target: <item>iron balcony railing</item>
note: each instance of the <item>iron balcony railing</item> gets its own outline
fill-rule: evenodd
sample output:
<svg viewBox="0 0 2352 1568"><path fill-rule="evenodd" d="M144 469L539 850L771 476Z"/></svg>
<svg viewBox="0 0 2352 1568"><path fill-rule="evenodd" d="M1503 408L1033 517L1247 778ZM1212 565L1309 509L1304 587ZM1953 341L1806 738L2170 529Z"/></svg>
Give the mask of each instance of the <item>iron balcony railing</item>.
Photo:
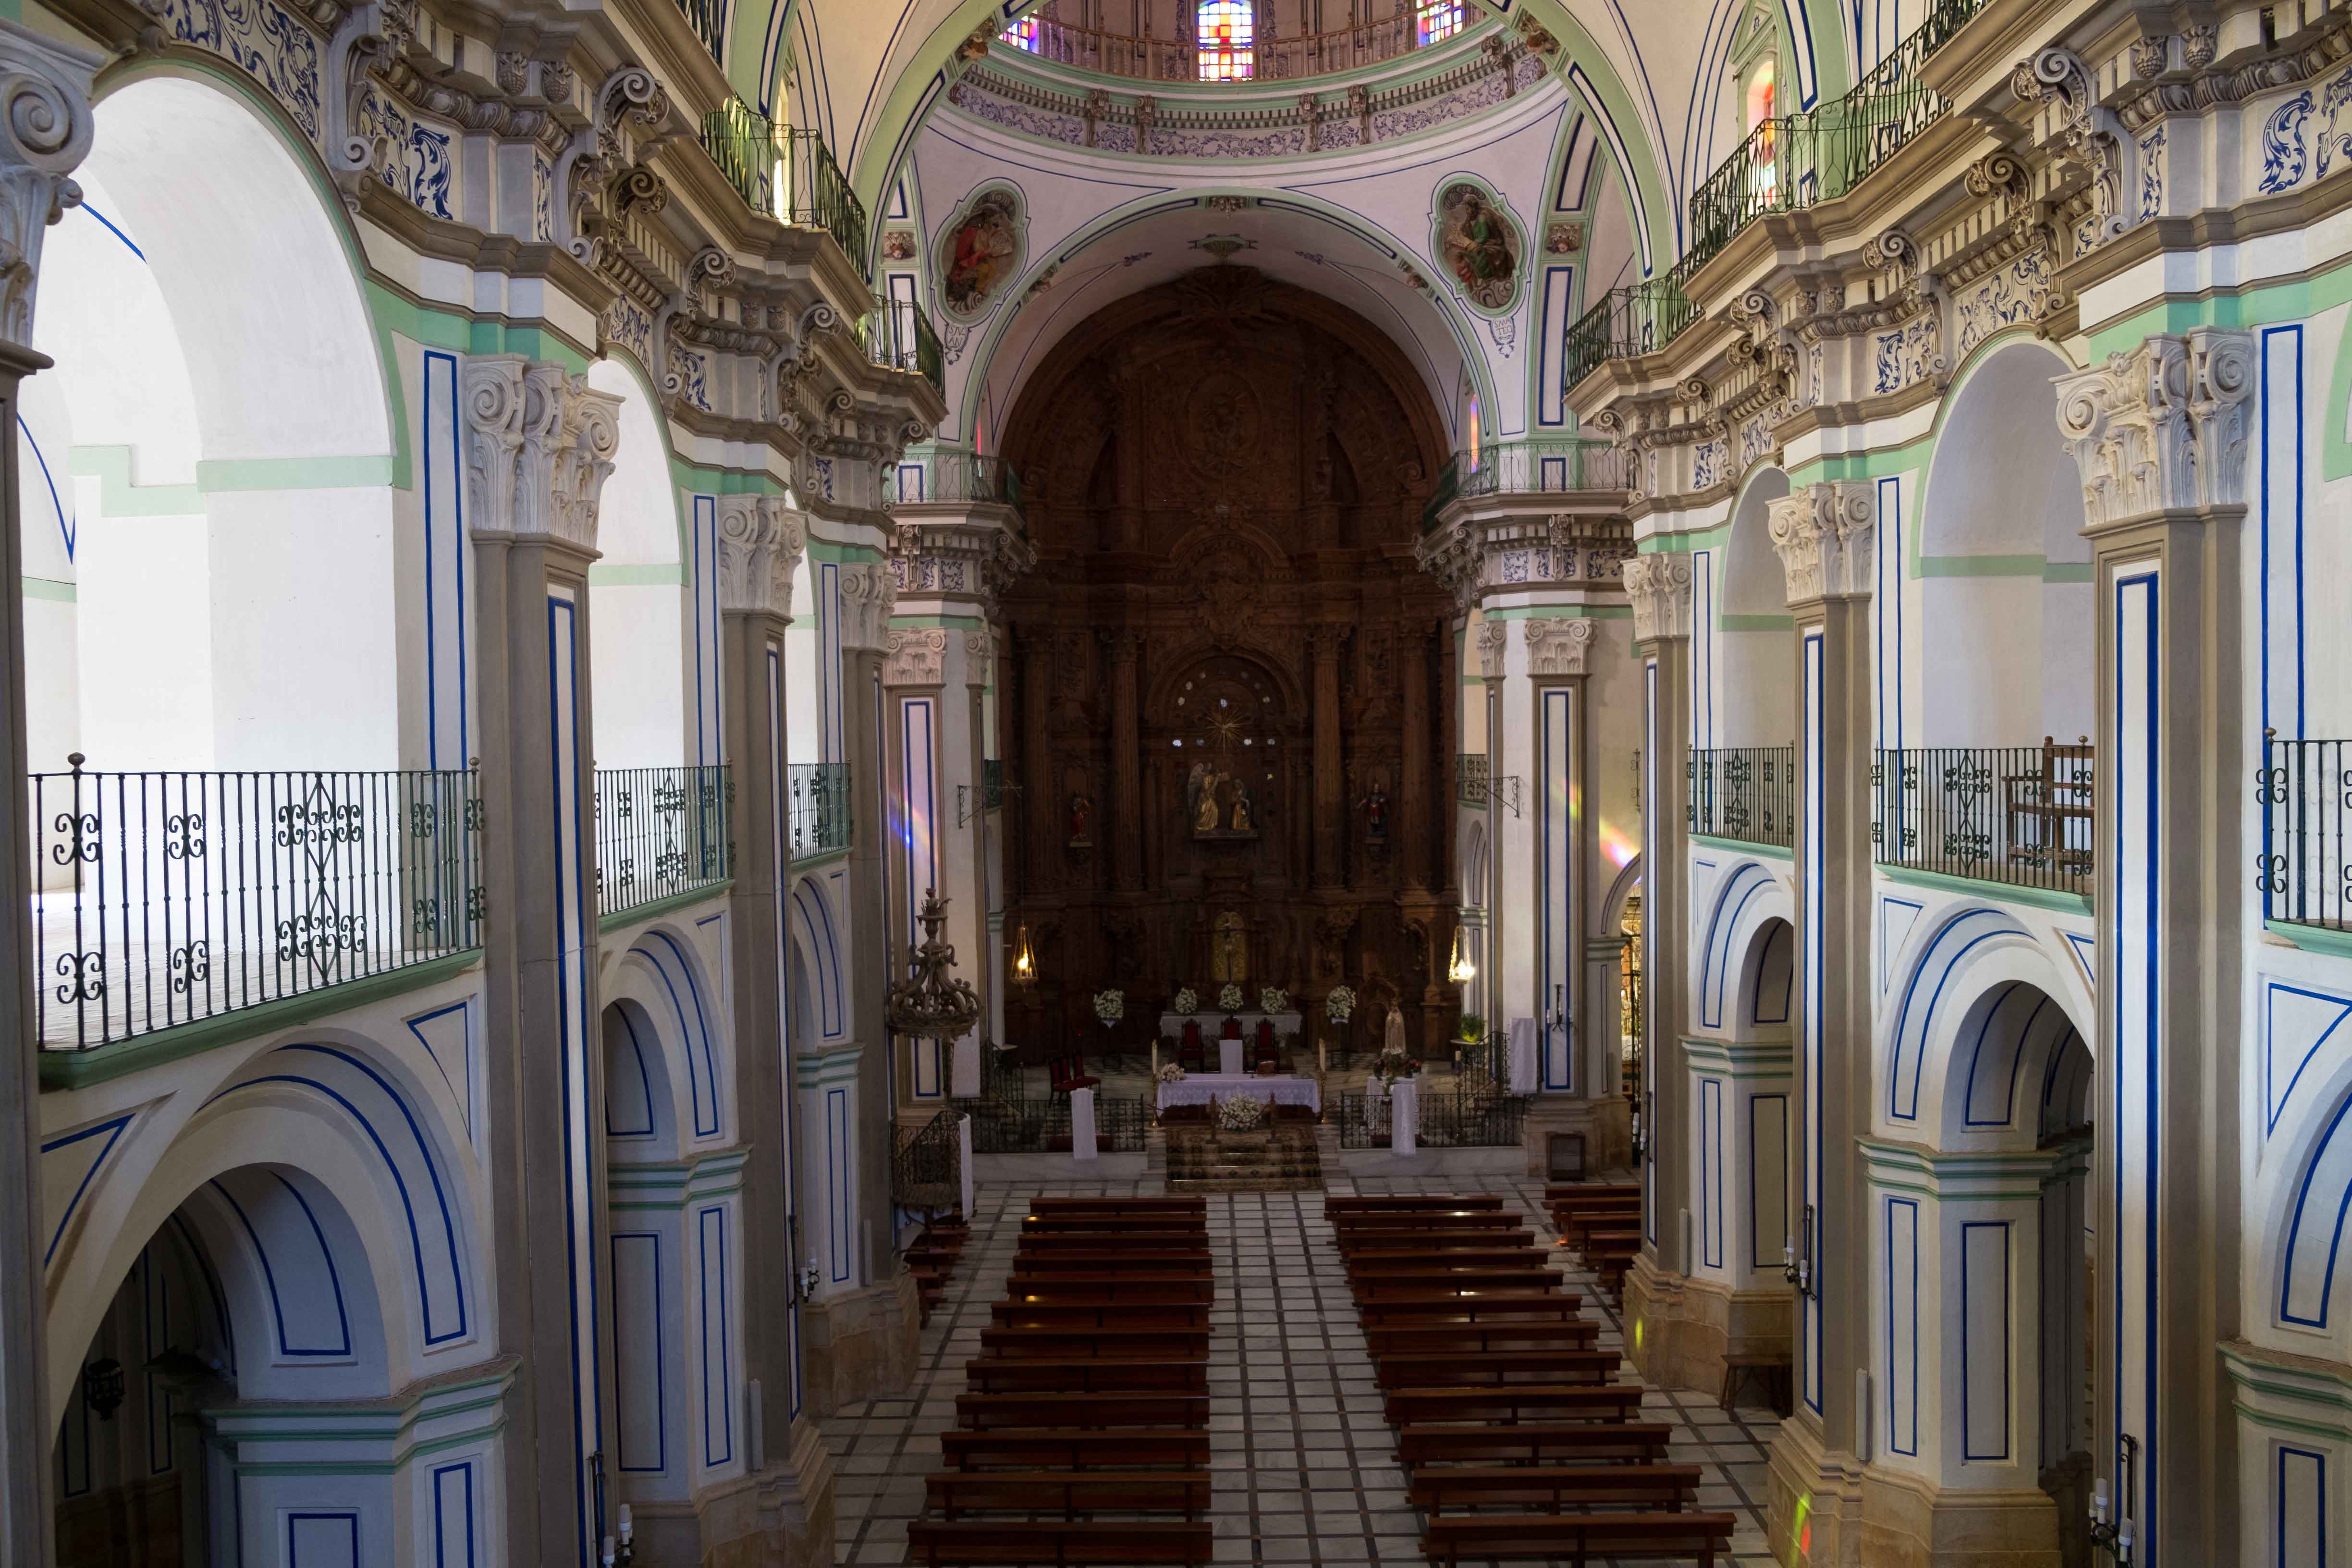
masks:
<svg viewBox="0 0 2352 1568"><path fill-rule="evenodd" d="M2342 931L2352 921L2352 855L2347 855L2347 832L2352 830L2352 742L2331 740L2286 741L2266 733L2255 792L2263 814L2263 839L2256 875L2266 920Z"/></svg>
<svg viewBox="0 0 2352 1568"><path fill-rule="evenodd" d="M726 766L599 769L595 773L597 883L600 913L610 915L723 882L732 875L731 809L733 786Z"/></svg>
<svg viewBox="0 0 2352 1568"><path fill-rule="evenodd" d="M1488 805L1489 796L1491 758L1485 754L1464 753L1456 755L1455 763L1457 802L1463 805L1483 809Z"/></svg>
<svg viewBox="0 0 2352 1568"><path fill-rule="evenodd" d="M1045 1100L991 1098L957 1102L959 1109L971 1115L974 1153L1070 1152L1073 1141L1070 1097L1057 1094ZM1097 1149L1099 1152L1139 1152L1145 1150L1149 1116L1145 1100L1098 1096L1095 1102Z"/></svg>
<svg viewBox="0 0 2352 1568"><path fill-rule="evenodd" d="M1457 454L1454 460L1460 496L1625 489L1628 486L1629 451L1596 437L1567 436L1519 439L1488 446L1475 454Z"/></svg>
<svg viewBox="0 0 2352 1568"><path fill-rule="evenodd" d="M1667 273L1637 285L1612 289L1568 329L1563 357L1563 386L1572 389L1607 360L1634 357L1662 349L1700 315L1699 310L1683 288L1689 268L1680 265Z"/></svg>
<svg viewBox="0 0 2352 1568"><path fill-rule="evenodd" d="M961 1140L958 1126L962 1111L945 1108L919 1129L900 1129L896 1135L893 1165L893 1202L900 1208L935 1214L961 1207Z"/></svg>
<svg viewBox="0 0 2352 1568"><path fill-rule="evenodd" d="M1785 748L1690 749L1685 764L1689 794L1685 822L1692 832L1748 843L1793 847L1796 821L1795 748Z"/></svg>
<svg viewBox="0 0 2352 1568"><path fill-rule="evenodd" d="M2094 869L2095 754L2087 740L2062 746L2047 737L2039 748L1949 748L1877 752L1873 769L1874 857L1879 862L1978 880L2087 895Z"/></svg>
<svg viewBox="0 0 2352 1568"><path fill-rule="evenodd" d="M724 0L677 0L679 8L715 62L724 67L725 56L727 7Z"/></svg>
<svg viewBox="0 0 2352 1568"><path fill-rule="evenodd" d="M818 132L777 124L738 98L731 98L704 117L699 140L715 164L751 208L791 226L821 229L832 235L861 276L871 277L865 207Z"/></svg>
<svg viewBox="0 0 2352 1568"><path fill-rule="evenodd" d="M979 454L959 448L940 448L919 457L911 455L882 470L885 506L928 501L994 503L1011 508L1021 533L1027 534L1018 475L1013 467L996 454Z"/></svg>
<svg viewBox="0 0 2352 1568"><path fill-rule="evenodd" d="M1236 76L1204 79L1241 82L1301 79L1360 68L1449 40L1484 19L1484 13L1460 0L1427 0L1402 12L1340 29L1286 37L1261 36L1255 40L1246 68ZM1200 46L1187 37L1160 37L1095 28L1033 15L1008 26L998 36L1000 43L1043 58L1098 74L1147 81L1199 80Z"/></svg>
<svg viewBox="0 0 2352 1568"><path fill-rule="evenodd" d="M788 764L786 805L792 857L797 860L846 850L851 843L852 819L849 768L845 763Z"/></svg>
<svg viewBox="0 0 2352 1568"><path fill-rule="evenodd" d="M1458 456L1451 458L1441 469L1432 494L1425 503L1421 524L1421 531L1424 536L1434 531L1443 511L1459 494L1462 479L1462 459Z"/></svg>
<svg viewBox="0 0 2352 1568"><path fill-rule="evenodd" d="M1417 1100L1414 1141L1421 1147L1513 1147L1522 1143L1526 1114L1533 1095L1433 1091L1431 1080L1424 1075ZM1372 1095L1361 1090L1345 1090L1339 1094L1337 1113L1340 1147L1347 1150L1383 1147L1393 1138L1392 1095Z"/></svg>
<svg viewBox="0 0 2352 1568"><path fill-rule="evenodd" d="M1006 789L1004 763L999 759L986 759L982 762L981 789L983 810L995 810L1003 806Z"/></svg>
<svg viewBox="0 0 2352 1568"><path fill-rule="evenodd" d="M919 303L911 300L891 300L877 294L872 310L859 322L859 336L873 363L926 378L938 392L944 390L944 359L942 344L933 325Z"/></svg>
<svg viewBox="0 0 2352 1568"><path fill-rule="evenodd" d="M77 753L68 773L31 774L37 1040L43 1049L86 1049L463 952L480 946L482 805L474 772L84 772Z"/></svg>

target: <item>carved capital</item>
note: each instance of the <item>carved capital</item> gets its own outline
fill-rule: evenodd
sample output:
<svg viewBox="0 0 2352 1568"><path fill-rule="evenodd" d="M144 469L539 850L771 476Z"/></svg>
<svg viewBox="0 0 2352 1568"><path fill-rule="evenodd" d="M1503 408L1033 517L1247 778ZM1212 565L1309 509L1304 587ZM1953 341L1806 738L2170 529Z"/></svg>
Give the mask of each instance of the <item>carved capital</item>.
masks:
<svg viewBox="0 0 2352 1568"><path fill-rule="evenodd" d="M2133 351L2111 354L2105 364L2059 378L2059 426L2081 472L2086 531L2095 531L2172 511L2208 511L2243 506L2247 410L2254 367L2253 335L2242 331L2200 326L2183 336L2154 335Z"/></svg>
<svg viewBox="0 0 2352 1568"><path fill-rule="evenodd" d="M944 629L933 627L889 631L884 646L883 682L887 688L935 687L941 685L948 637Z"/></svg>
<svg viewBox="0 0 2352 1568"><path fill-rule="evenodd" d="M989 684L996 651L994 633L986 631L963 633L964 664L967 686L976 690L982 689Z"/></svg>
<svg viewBox="0 0 2352 1568"><path fill-rule="evenodd" d="M475 535L559 541L590 555L595 554L600 493L617 453L619 397L590 389L584 376L569 374L560 363L530 361L517 353L469 357L464 371L469 519Z"/></svg>
<svg viewBox="0 0 2352 1568"><path fill-rule="evenodd" d="M1783 563L1788 603L1794 605L1816 599L1866 597L1871 590L1874 526L1874 486L1866 480L1814 483L1769 503L1769 529L1774 546Z"/></svg>
<svg viewBox="0 0 2352 1568"><path fill-rule="evenodd" d="M1694 561L1688 552L1637 554L1623 564L1623 582L1633 613L1636 642L1666 637L1689 637L1692 634Z"/></svg>
<svg viewBox="0 0 2352 1568"><path fill-rule="evenodd" d="M898 587L896 574L887 561L843 565L838 574L842 645L845 647L870 650L885 650L889 620L896 605Z"/></svg>
<svg viewBox="0 0 2352 1568"><path fill-rule="evenodd" d="M89 95L92 76L102 61L68 45L34 34L12 23L0 23L0 336L21 349L31 349L36 291L46 228L80 200L80 188L68 176L90 150L94 126Z"/></svg>
<svg viewBox="0 0 2352 1568"><path fill-rule="evenodd" d="M1336 662L1351 630L1348 626L1337 624L1326 624L1310 626L1305 632L1306 641L1316 663Z"/></svg>
<svg viewBox="0 0 2352 1568"><path fill-rule="evenodd" d="M1529 675L1535 678L1580 676L1587 673L1588 654L1595 637L1598 623L1589 617L1559 616L1532 616L1522 622L1522 637L1527 649Z"/></svg>
<svg viewBox="0 0 2352 1568"><path fill-rule="evenodd" d="M1483 619L1476 629L1475 643L1482 679L1501 679L1505 671L1505 659L1508 643L1508 623L1491 619Z"/></svg>

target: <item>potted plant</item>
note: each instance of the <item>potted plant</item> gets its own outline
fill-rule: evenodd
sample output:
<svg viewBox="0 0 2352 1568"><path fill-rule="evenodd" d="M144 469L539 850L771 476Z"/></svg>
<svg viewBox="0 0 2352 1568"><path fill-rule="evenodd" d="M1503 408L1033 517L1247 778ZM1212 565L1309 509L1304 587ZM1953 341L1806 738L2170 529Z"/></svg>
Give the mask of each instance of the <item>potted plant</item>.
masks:
<svg viewBox="0 0 2352 1568"><path fill-rule="evenodd" d="M1456 1044L1465 1047L1475 1047L1483 1041L1486 1036L1486 1022L1481 1015L1465 1011L1460 1015L1455 1039Z"/></svg>

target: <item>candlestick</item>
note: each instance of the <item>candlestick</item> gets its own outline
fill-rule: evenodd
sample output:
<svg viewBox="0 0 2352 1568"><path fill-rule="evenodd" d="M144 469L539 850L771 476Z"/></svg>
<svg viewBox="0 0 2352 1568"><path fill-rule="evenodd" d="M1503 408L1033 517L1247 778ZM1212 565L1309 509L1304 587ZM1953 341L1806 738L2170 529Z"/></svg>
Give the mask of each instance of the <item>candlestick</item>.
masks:
<svg viewBox="0 0 2352 1568"><path fill-rule="evenodd" d="M633 1543L633 1523L631 1505L624 1503L619 1506L617 1518L620 1542L625 1545Z"/></svg>
<svg viewBox="0 0 2352 1568"><path fill-rule="evenodd" d="M614 1568L616 1557L616 1550L614 1537L608 1535L604 1538L602 1561L605 1568Z"/></svg>

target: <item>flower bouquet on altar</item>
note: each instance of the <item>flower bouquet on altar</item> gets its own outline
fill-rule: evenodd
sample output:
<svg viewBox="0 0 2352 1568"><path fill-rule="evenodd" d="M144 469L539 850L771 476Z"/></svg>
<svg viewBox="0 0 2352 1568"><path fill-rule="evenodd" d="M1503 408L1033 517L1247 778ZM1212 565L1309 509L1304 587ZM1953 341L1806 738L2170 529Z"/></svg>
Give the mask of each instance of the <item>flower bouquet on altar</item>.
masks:
<svg viewBox="0 0 2352 1568"><path fill-rule="evenodd" d="M1117 988L1109 988L1097 994L1093 999L1093 1006L1096 1016L1108 1027L1115 1026L1124 1016L1124 993Z"/></svg>
<svg viewBox="0 0 2352 1568"><path fill-rule="evenodd" d="M1244 995L1239 984L1228 982L1221 989L1218 998L1220 1008L1229 1015L1237 1015L1244 1006Z"/></svg>
<svg viewBox="0 0 2352 1568"><path fill-rule="evenodd" d="M1286 993L1281 988L1270 985L1262 988L1259 996L1259 1011L1269 1016L1278 1015L1288 1011L1289 1000Z"/></svg>
<svg viewBox="0 0 2352 1568"><path fill-rule="evenodd" d="M1187 985L1178 990L1171 999L1169 1011L1173 1015L1184 1016L1196 1013L1199 1009L1200 1000L1198 994L1191 986Z"/></svg>
<svg viewBox="0 0 2352 1568"><path fill-rule="evenodd" d="M1397 1080L1414 1077L1421 1068L1421 1061L1407 1055L1402 1050L1392 1047L1384 1051L1373 1066L1372 1076L1379 1080L1384 1092L1391 1090Z"/></svg>
<svg viewBox="0 0 2352 1568"><path fill-rule="evenodd" d="M1162 1084L1172 1084L1183 1081L1187 1076L1181 1064L1171 1062L1160 1065L1156 1073L1156 1081Z"/></svg>
<svg viewBox="0 0 2352 1568"><path fill-rule="evenodd" d="M1250 1096L1238 1094L1226 1097L1216 1103L1213 1120L1219 1131L1244 1132L1257 1131L1265 1121L1267 1109L1265 1103Z"/></svg>
<svg viewBox="0 0 2352 1568"><path fill-rule="evenodd" d="M1349 1021L1357 1002L1356 993L1347 985L1341 984L1333 987L1327 994L1326 1010L1328 1020L1336 1026L1343 1026Z"/></svg>

